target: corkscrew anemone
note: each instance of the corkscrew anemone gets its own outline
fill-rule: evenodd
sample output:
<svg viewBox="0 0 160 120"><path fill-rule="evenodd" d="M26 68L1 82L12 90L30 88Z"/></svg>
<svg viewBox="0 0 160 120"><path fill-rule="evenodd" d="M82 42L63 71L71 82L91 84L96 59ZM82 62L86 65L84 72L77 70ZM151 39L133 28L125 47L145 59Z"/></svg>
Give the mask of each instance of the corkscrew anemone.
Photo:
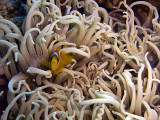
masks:
<svg viewBox="0 0 160 120"><path fill-rule="evenodd" d="M0 79L0 83L4 84L8 83L8 88L7 99L8 105L1 118L3 120L24 119L28 120L32 119L37 120L43 119L48 120L57 119L92 120L107 119L111 120L118 119L158 120L159 116L159 102L160 98L158 88L160 83L159 76L160 65L159 36L160 25L158 21L159 16L156 8L149 3L144 1L135 2L130 5L126 5L126 0L120 2L119 6L109 13L103 8L98 6L96 2L92 0L79 1L77 0L67 0L63 3L52 0L48 1L34 0L28 0L27 5L28 13L26 17L21 32L15 24L8 20L0 18L0 66L1 76L5 76L7 79ZM42 60L50 61L50 57L58 48L65 53L73 54L72 62L64 66L63 70L59 71L58 76L52 72L51 67L46 67L42 64ZM145 22L141 23L138 18L134 15L133 7L142 4L149 8L149 12ZM121 13L125 23L115 17L113 13ZM58 60L58 56L54 56L54 60ZM150 23L151 20L152 28L148 27ZM4 92L0 92L1 97ZM66 62L69 58L65 57ZM157 60L151 59L156 58Z"/></svg>

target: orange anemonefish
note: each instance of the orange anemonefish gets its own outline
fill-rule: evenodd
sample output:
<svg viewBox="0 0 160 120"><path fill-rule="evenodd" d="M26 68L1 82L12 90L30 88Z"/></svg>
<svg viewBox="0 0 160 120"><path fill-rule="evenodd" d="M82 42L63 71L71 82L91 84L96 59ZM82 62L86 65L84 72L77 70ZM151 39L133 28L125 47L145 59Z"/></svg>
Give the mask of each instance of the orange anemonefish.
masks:
<svg viewBox="0 0 160 120"><path fill-rule="evenodd" d="M53 75L53 73L57 74L58 77L58 73L62 72L64 68L67 64L71 64L72 62L73 55L64 51L60 51L60 50L61 49L57 48L56 52L54 52L51 56L51 62L49 62L42 60L42 64L50 68L52 72Z"/></svg>

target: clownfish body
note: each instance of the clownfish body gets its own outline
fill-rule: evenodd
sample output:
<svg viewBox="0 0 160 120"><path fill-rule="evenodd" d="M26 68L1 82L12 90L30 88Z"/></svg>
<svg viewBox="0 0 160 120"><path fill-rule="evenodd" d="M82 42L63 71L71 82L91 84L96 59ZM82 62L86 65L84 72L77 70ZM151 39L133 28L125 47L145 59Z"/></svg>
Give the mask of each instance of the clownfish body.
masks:
<svg viewBox="0 0 160 120"><path fill-rule="evenodd" d="M56 51L57 52L54 52L51 56L51 62L43 61L42 59L42 64L50 68L52 72L52 75L54 73L58 75L58 73L62 72L64 68L67 64L71 64L72 62L73 55L64 51L60 51L58 47Z"/></svg>

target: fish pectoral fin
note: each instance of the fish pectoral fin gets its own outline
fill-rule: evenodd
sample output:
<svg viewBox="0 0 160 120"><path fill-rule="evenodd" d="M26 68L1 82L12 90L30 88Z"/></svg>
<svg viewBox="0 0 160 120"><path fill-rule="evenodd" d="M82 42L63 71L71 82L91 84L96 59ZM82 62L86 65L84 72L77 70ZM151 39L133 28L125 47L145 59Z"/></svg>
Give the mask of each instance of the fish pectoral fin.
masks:
<svg viewBox="0 0 160 120"><path fill-rule="evenodd" d="M55 72L57 76L58 78L59 76L59 74L56 70Z"/></svg>
<svg viewBox="0 0 160 120"><path fill-rule="evenodd" d="M50 68L50 66L49 62L45 61L46 60L42 60L41 63L45 66Z"/></svg>
<svg viewBox="0 0 160 120"><path fill-rule="evenodd" d="M59 76L59 72L55 70L56 71L52 71L52 74L56 74L58 78Z"/></svg>

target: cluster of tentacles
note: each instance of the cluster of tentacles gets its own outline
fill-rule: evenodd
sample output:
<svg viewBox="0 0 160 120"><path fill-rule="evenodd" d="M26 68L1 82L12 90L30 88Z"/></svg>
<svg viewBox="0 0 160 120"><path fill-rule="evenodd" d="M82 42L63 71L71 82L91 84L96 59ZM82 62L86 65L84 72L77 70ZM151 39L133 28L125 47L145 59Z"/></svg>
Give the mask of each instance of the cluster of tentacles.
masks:
<svg viewBox="0 0 160 120"><path fill-rule="evenodd" d="M1 118L3 120L25 120L58 120L56 119L64 120L101 120L99 119L108 120L131 120L135 119L142 120L156 120L160 119L160 104L159 106L160 97L158 89L160 82L160 52L158 47L160 44L160 25L158 21L159 16L156 8L149 3L142 1L135 2L130 5L126 5L126 0L120 2L119 6L109 13L103 8L98 6L96 2L92 0L79 1L77 0L67 0L63 3L52 0L47 1L43 0L27 0L27 14L21 32L15 24L8 20L0 18L0 75L7 79L0 79L0 85L8 84L8 90L7 97L8 105ZM51 55L57 48L68 53L72 53L74 57L71 64L67 65L64 69L58 76L52 73L50 69L42 65L42 60L49 61ZM146 21L143 24L134 14L133 8L138 5L145 5L148 10ZM117 19L116 14L123 15ZM0 96L4 95L2 90Z"/></svg>

